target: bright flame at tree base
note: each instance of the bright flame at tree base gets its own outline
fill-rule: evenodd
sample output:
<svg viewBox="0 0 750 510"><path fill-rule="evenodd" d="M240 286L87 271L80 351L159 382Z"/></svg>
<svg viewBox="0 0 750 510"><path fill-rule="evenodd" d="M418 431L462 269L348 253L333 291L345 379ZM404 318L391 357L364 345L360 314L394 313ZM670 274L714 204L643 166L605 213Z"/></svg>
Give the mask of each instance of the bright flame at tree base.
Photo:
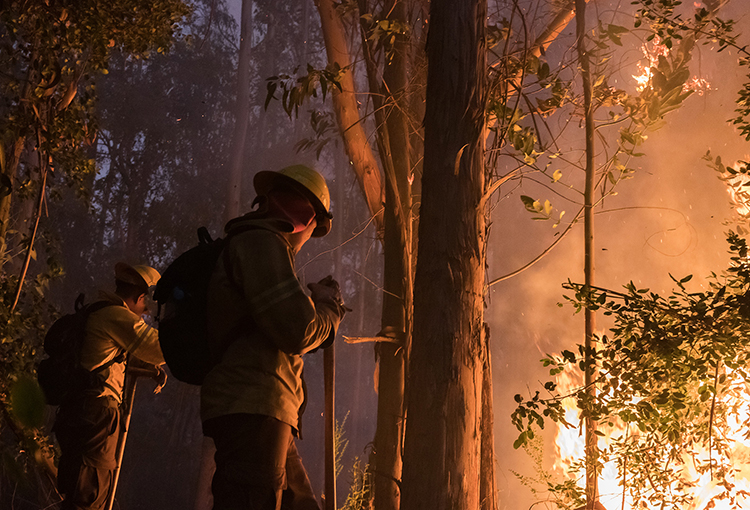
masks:
<svg viewBox="0 0 750 510"><path fill-rule="evenodd" d="M725 438L730 444L731 472L725 478L734 485L731 490L737 497L737 505L731 505L729 501L714 498L724 491L722 486L718 485L711 472L699 473L695 467L698 462L710 460L710 454L707 450L696 451L689 457L685 456L681 467L683 476L693 483L688 493L694 498L691 504L684 506L679 510L733 510L739 508L750 508L750 387L746 385L721 395L733 413L726 417L729 433ZM574 476L580 487L584 488L585 478L582 472L574 473L576 465L581 465L584 457L584 436L581 428L567 428L561 425L557 430L555 442L556 450L555 474L566 478ZM660 505L651 505L643 500L636 506L627 491L629 482L625 477L625 492L623 496L623 478L615 462L605 463L598 481L599 485L600 502L609 510L666 510ZM603 434L599 442L599 449L604 451L613 440L633 434L634 427L617 426L613 427L600 427L599 431ZM569 369L556 376L561 394L568 394L581 384L580 371L573 375ZM567 398L565 404L565 420L572 424L580 423L578 410L572 398Z"/></svg>

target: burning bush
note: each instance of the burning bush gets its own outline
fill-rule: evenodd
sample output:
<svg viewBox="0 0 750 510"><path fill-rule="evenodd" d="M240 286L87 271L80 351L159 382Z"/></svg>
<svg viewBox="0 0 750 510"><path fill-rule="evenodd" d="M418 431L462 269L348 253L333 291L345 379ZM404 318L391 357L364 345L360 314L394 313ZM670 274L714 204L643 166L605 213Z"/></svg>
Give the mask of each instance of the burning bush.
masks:
<svg viewBox="0 0 750 510"><path fill-rule="evenodd" d="M594 419L600 438L596 463L599 476L608 464L616 469L616 481L624 509L627 502L631 508L739 508L750 501L750 435L745 426L750 416L750 264L746 241L732 231L727 235L732 255L729 270L709 277L706 291L692 292L686 287L692 276L675 280L676 287L667 298L629 283L623 292L592 288L569 282L563 287L576 293L569 301L580 311L586 307L601 311L614 321L608 335L602 335L588 353L580 344L576 352L566 350L541 360L555 379L543 384L549 398L542 398L540 390L528 398L516 395L518 405L511 418L521 433L514 446L524 446L549 419L570 429L574 420ZM593 364L597 374L594 391L579 384L561 384L560 375L584 370ZM579 459L568 464L574 478L578 478L584 463Z"/></svg>

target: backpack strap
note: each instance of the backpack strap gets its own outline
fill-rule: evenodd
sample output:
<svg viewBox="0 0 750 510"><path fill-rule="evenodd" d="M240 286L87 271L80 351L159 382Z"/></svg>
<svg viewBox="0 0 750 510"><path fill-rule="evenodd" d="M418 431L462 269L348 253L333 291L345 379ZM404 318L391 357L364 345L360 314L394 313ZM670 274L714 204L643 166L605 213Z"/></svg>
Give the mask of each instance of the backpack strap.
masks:
<svg viewBox="0 0 750 510"><path fill-rule="evenodd" d="M228 232L224 239L224 246L222 252L225 272L229 281L231 286L241 295L244 297L244 291L239 282L235 280L231 267L230 252L229 248L231 239L235 236L251 230L268 230L260 226L248 225L235 228ZM199 231L199 238L200 236L200 229Z"/></svg>
<svg viewBox="0 0 750 510"><path fill-rule="evenodd" d="M90 370L91 374L97 375L113 365L119 363L127 362L128 356L127 358L125 349L122 349L116 357L104 364L91 371ZM110 384L104 380L100 380L100 382L103 386L108 388L115 393L118 393L118 390Z"/></svg>
<svg viewBox="0 0 750 510"><path fill-rule="evenodd" d="M90 315L104 308L111 306L120 306L122 305L105 300L100 300L85 306L83 311L86 315L86 323ZM90 371L93 374L98 374L112 366L112 365L126 361L126 349L121 348L120 352L114 358L94 369ZM115 391L117 391L112 386L103 381L101 383Z"/></svg>

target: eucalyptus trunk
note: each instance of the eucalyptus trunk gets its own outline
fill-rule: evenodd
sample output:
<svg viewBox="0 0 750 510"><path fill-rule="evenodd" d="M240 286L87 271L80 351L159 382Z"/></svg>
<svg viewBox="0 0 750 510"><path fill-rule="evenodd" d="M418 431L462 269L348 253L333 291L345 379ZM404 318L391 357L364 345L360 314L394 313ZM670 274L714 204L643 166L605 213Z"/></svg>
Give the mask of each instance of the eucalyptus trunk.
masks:
<svg viewBox="0 0 750 510"><path fill-rule="evenodd" d="M591 289L594 285L595 268L594 251L594 212L595 182L594 139L593 96L589 55L585 45L586 24L585 20L586 0L576 0L576 22L577 50L584 96L584 104L586 157L584 203L584 280L586 289ZM585 476L586 510L594 510L598 497L598 485L597 464L598 454L596 428L597 424L587 412L584 418L585 440ZM585 386L589 395L593 398L596 393L595 383L596 371L592 354L595 347L594 331L596 318L594 309L587 307L585 311Z"/></svg>
<svg viewBox="0 0 750 510"><path fill-rule="evenodd" d="M383 225L383 205L384 193L379 166L361 121L351 65L352 61L348 46L346 32L342 21L337 12L334 0L317 0L316 5L320 15L322 31L329 65L338 64L342 70L339 80L341 89L333 88L332 101L346 152L361 188L369 210L375 221L377 231L381 236Z"/></svg>
<svg viewBox="0 0 750 510"><path fill-rule="evenodd" d="M2 189L4 194L0 198L0 257L0 268L4 268L6 260L4 257L8 250L8 234L11 229L11 214L13 202L13 191L16 186L18 167L22 157L30 142L26 135L18 135L11 143L5 144L0 148L3 152L0 162L2 178ZM29 66L21 95L23 104L31 103L32 94L39 74L33 66ZM32 61L37 57L35 48L30 60Z"/></svg>
<svg viewBox="0 0 750 510"><path fill-rule="evenodd" d="M497 510L497 496L495 478L494 414L493 405L493 383L491 363L491 356L489 327L485 324L484 330L482 358L483 368L481 410L481 441L480 478L480 510Z"/></svg>
<svg viewBox="0 0 750 510"><path fill-rule="evenodd" d="M424 161L419 232L419 248L415 280L413 337L410 358L407 404L408 424L406 428L401 509L406 510L475 510L480 507L483 361L483 317L487 227L484 196L488 188L483 165L486 89L485 23L487 6L485 0L470 0L458 3L445 0L432 0L430 11Z"/></svg>
<svg viewBox="0 0 750 510"><path fill-rule="evenodd" d="M394 337L398 342L378 342L375 347L378 363L378 395L377 426L374 441L374 450L370 462L374 488L374 502L376 510L398 510L400 501L399 481L401 480L403 435L405 418L404 399L405 377L405 343L407 324L407 303L411 294L410 268L404 264L403 254L406 247L402 245L394 227L396 221L391 202L399 199L391 186L386 185L386 198L384 240L384 286L380 336Z"/></svg>
<svg viewBox="0 0 750 510"><path fill-rule="evenodd" d="M239 215L242 187L242 174L245 167L244 157L249 115L250 87L250 64L253 28L253 0L242 0L240 44L237 74L236 92L235 123L230 160L230 172L228 188L228 199L225 214L226 221Z"/></svg>
<svg viewBox="0 0 750 510"><path fill-rule="evenodd" d="M398 510L400 505L400 482L402 471L402 451L405 420L404 396L410 329L412 287L411 248L411 203L409 134L406 115L407 67L408 61L406 36L397 35L391 61L384 67L382 91L385 95L385 103L378 124L378 137L384 150L380 150L381 160L387 161L384 243L384 287L381 323L383 332L392 332L400 339L399 343L381 342L375 345L379 364L377 428L374 443L373 461L375 510ZM396 1L387 8L391 20L403 22L406 18L404 1Z"/></svg>

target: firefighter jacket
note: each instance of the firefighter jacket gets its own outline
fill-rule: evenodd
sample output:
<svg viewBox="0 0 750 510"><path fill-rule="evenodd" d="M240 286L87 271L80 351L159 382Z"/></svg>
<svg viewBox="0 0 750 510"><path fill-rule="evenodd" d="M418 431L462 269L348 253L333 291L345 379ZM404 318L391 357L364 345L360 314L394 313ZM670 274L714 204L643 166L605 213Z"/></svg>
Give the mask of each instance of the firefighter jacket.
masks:
<svg viewBox="0 0 750 510"><path fill-rule="evenodd" d="M98 372L104 384L102 396L112 396L117 402L121 402L125 375L125 362L123 354L130 354L149 364L162 365L164 361L158 339L158 331L146 324L144 320L129 309L122 298L111 292L100 291L99 299L111 302L115 306L107 306L90 314L86 326L86 332L81 349L81 366L92 371L119 357L123 358L123 362L116 362Z"/></svg>
<svg viewBox="0 0 750 510"><path fill-rule="evenodd" d="M313 302L306 294L295 273L293 248L281 233L292 227L283 221L259 218L255 212L231 221L226 227L227 233L242 231L232 236L213 273L209 289L207 318L211 345L221 356L217 364L207 375L201 387L201 417L204 422L212 418L237 413L259 414L274 417L298 430L300 409L304 402L303 354L331 343L344 312L341 306L333 302Z"/></svg>

